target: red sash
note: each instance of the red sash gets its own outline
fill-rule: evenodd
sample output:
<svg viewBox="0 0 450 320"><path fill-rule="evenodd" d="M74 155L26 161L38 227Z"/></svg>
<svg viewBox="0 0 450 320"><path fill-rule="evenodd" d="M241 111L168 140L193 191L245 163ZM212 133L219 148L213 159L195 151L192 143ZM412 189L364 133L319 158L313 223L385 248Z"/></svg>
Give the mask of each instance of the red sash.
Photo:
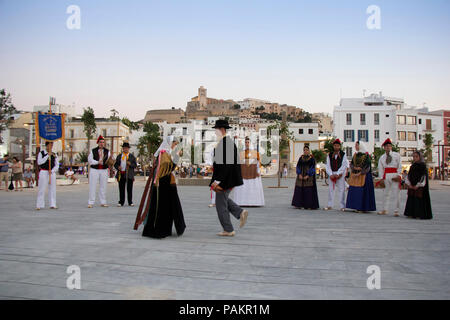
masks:
<svg viewBox="0 0 450 320"><path fill-rule="evenodd" d="M394 173L398 173L398 172L397 168L393 168L391 167L389 168L385 168L382 180L385 180L386 178L386 174ZM376 187L377 186L381 183L381 179L380 181L376 183ZM401 179L399 182L399 187L401 190Z"/></svg>

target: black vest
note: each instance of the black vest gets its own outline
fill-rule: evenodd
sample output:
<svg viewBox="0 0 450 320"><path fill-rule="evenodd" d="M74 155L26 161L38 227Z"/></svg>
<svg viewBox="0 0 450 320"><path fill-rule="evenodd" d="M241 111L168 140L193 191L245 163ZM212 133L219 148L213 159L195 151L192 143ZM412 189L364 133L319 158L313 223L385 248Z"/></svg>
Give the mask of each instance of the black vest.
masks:
<svg viewBox="0 0 450 320"><path fill-rule="evenodd" d="M49 159L47 159L47 161L43 164L38 167L43 170L48 170L49 168ZM51 168L52 170L55 166L55 155L51 156ZM41 156L44 157L49 154L44 151L41 151Z"/></svg>
<svg viewBox="0 0 450 320"><path fill-rule="evenodd" d="M108 156L109 150L105 148L103 148L103 164L101 169L107 169L107 165L106 163L108 159ZM92 150L94 160L99 161L99 148L97 147L93 149ZM99 165L91 165L91 168L98 169L99 169Z"/></svg>
<svg viewBox="0 0 450 320"><path fill-rule="evenodd" d="M345 154L342 150L340 151L337 159L334 158L334 152L329 154L330 160L330 165L333 172L334 172L338 171L342 164L343 159L344 159Z"/></svg>

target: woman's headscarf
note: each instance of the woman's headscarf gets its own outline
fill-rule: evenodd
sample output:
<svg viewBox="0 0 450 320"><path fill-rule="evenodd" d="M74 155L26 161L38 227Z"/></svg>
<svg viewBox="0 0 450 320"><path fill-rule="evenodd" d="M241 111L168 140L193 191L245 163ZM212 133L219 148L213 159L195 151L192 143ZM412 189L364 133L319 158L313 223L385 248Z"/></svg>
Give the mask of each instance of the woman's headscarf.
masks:
<svg viewBox="0 0 450 320"><path fill-rule="evenodd" d="M358 152L364 153L368 153L368 149L365 143L361 141L358 141L359 146L359 150Z"/></svg>
<svg viewBox="0 0 450 320"><path fill-rule="evenodd" d="M419 162L415 162L412 164L408 173L408 179L414 187L417 183L419 183L423 176L427 174L427 170L423 154L418 151L413 152L417 154L418 154L420 158Z"/></svg>
<svg viewBox="0 0 450 320"><path fill-rule="evenodd" d="M160 152L163 150L164 150L169 153L171 152L172 148L172 143L176 140L174 136L168 136L164 138L161 144L158 149L154 154L155 157L158 157Z"/></svg>

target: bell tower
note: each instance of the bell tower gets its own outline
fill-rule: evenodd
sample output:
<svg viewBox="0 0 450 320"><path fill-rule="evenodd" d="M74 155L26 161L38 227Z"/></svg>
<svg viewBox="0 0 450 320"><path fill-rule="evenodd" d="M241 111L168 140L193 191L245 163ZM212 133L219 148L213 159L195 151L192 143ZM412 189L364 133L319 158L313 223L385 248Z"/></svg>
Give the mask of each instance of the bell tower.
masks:
<svg viewBox="0 0 450 320"><path fill-rule="evenodd" d="M207 89L202 86L198 89L198 99L200 108L205 108L207 105Z"/></svg>

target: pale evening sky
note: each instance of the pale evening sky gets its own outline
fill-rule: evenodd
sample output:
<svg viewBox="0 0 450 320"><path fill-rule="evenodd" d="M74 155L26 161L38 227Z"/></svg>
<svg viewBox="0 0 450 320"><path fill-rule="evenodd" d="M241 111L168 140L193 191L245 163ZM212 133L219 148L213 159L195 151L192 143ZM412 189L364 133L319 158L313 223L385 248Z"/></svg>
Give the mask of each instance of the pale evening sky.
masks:
<svg viewBox="0 0 450 320"><path fill-rule="evenodd" d="M17 108L30 111L34 105L48 104L48 96L55 96L59 104L75 103L80 113L83 107L92 106L98 116L108 116L111 107L134 120L142 119L149 108L185 107L188 100L197 94L199 85L207 87L209 97L239 100L249 97L300 106L311 112L331 112L339 102L341 91L343 97L361 97L364 88L368 93L383 91L384 95L404 98L408 104L421 106L425 101L431 110L450 107L450 0L419 1L415 0L378 1L372 0L271 1L259 0L176 1L48 0L0 0L0 86L11 93ZM381 30L368 30L366 8L375 4L381 8ZM66 8L77 4L81 10L81 30L68 30Z"/></svg>

